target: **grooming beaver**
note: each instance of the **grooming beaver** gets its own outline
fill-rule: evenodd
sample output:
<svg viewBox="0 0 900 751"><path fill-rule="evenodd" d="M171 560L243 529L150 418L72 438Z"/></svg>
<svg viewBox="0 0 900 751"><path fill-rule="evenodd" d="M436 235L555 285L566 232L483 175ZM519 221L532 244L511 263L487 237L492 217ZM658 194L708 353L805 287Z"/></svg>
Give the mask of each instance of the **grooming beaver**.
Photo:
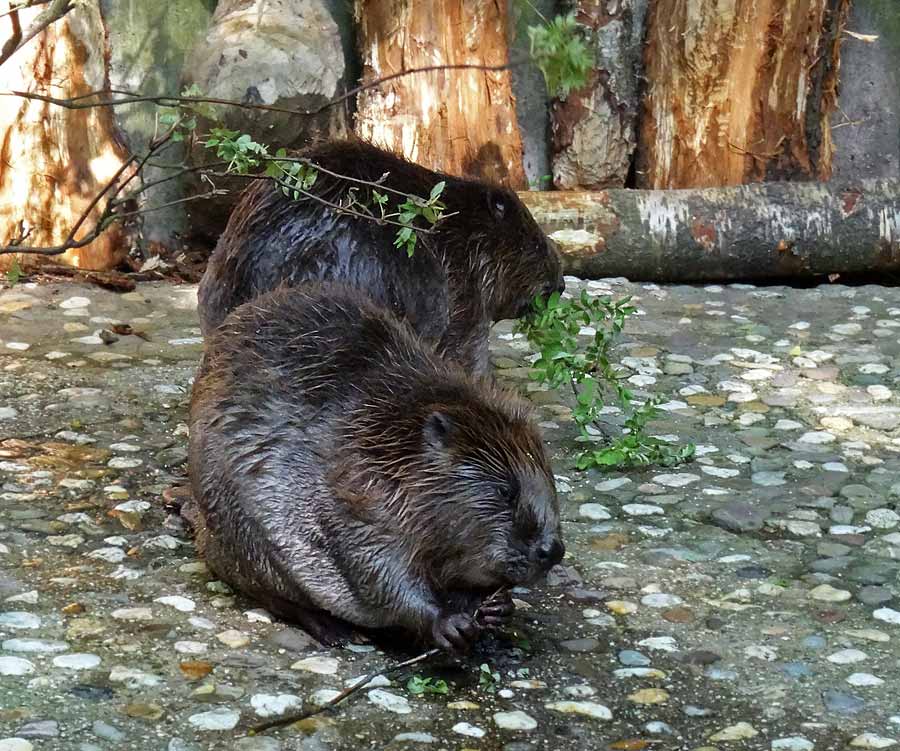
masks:
<svg viewBox="0 0 900 751"><path fill-rule="evenodd" d="M552 476L540 438L523 403L440 359L410 328L351 287L332 284L309 284L269 293L236 309L212 336L194 386L190 416L190 471L198 547L214 573L288 620L297 621L324 644L339 641L348 634L348 623L365 629L398 627L445 649L463 649L479 632L471 613L487 598L484 624L498 623L512 611L511 599L489 599L499 589L531 580L563 558L558 505Z"/></svg>
<svg viewBox="0 0 900 751"><path fill-rule="evenodd" d="M393 210L403 199L387 189L427 197L438 182L446 182L441 198L449 215L429 235L421 234L412 258L394 244L398 227L342 214L312 199L291 200L271 181L257 181L245 191L219 240L199 288L199 308L204 334L209 334L234 307L282 284L293 286L305 281L337 280L365 290L380 305L390 309L445 354L482 374L488 370L488 334L492 321L522 316L535 296L564 289L560 264L551 241L545 236L514 192L504 188L434 172L361 141L337 141L314 147L301 154L320 167L312 192L335 205L346 200L348 188L356 186L359 199L372 205L369 187L333 177L330 172L381 184Z"/></svg>

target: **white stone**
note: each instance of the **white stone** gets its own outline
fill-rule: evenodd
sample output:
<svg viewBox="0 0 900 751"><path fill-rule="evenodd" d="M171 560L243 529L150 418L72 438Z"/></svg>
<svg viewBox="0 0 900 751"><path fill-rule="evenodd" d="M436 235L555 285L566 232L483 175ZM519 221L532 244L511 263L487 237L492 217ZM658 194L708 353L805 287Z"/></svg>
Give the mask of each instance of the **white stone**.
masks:
<svg viewBox="0 0 900 751"><path fill-rule="evenodd" d="M682 603L683 599L673 594L659 593L645 595L641 600L641 603L649 607L658 608L666 608L673 607Z"/></svg>
<svg viewBox="0 0 900 751"><path fill-rule="evenodd" d="M828 661L837 664L852 664L866 660L868 656L865 652L855 649L844 649L827 656Z"/></svg>
<svg viewBox="0 0 900 751"><path fill-rule="evenodd" d="M96 549L87 554L88 558L96 559L106 561L112 563L117 563L123 561L126 557L126 553L121 548L111 546Z"/></svg>
<svg viewBox="0 0 900 751"><path fill-rule="evenodd" d="M53 660L53 664L57 667L74 670L82 670L96 668L101 662L101 658L97 655L86 653L71 653L57 656Z"/></svg>
<svg viewBox="0 0 900 751"><path fill-rule="evenodd" d="M709 740L714 742L742 740L754 737L758 735L758 731L751 725L745 722L739 722L735 724L727 727L710 736Z"/></svg>
<svg viewBox="0 0 900 751"><path fill-rule="evenodd" d="M155 601L168 606L172 607L181 612L192 612L196 608L194 601L191 600L182 596L174 595L158 597Z"/></svg>
<svg viewBox="0 0 900 751"><path fill-rule="evenodd" d="M580 715L603 721L608 721L612 719L612 714L606 706L595 702L585 701L559 701L545 704L545 708L563 713Z"/></svg>
<svg viewBox="0 0 900 751"><path fill-rule="evenodd" d="M323 656L313 656L297 661L291 665L291 669L296 670L301 670L323 675L330 675L336 673L339 662L336 658Z"/></svg>
<svg viewBox="0 0 900 751"><path fill-rule="evenodd" d="M835 588L828 584L822 584L809 592L809 596L814 599L830 602L843 602L851 599L852 595L849 591Z"/></svg>
<svg viewBox="0 0 900 751"><path fill-rule="evenodd" d="M381 689L371 689L367 695L369 701L373 704L388 711L398 714L408 714L413 711L406 698Z"/></svg>
<svg viewBox="0 0 900 751"><path fill-rule="evenodd" d="M5 420L14 419L18 415L18 411L11 407L2 406L4 407L0 407L0 420Z"/></svg>
<svg viewBox="0 0 900 751"><path fill-rule="evenodd" d="M89 298L78 296L73 296L59 303L59 308L66 310L88 307L91 303Z"/></svg>
<svg viewBox="0 0 900 751"><path fill-rule="evenodd" d="M771 744L771 751L814 751L814 744L803 736L791 736L773 740Z"/></svg>
<svg viewBox="0 0 900 751"><path fill-rule="evenodd" d="M805 426L801 423L793 420L785 419L779 419L774 426L775 430L784 431L799 430Z"/></svg>
<svg viewBox="0 0 900 751"><path fill-rule="evenodd" d="M190 724L196 728L202 730L219 731L232 730L238 724L240 717L239 712L223 708L218 708L205 712L196 714L189 717Z"/></svg>
<svg viewBox="0 0 900 751"><path fill-rule="evenodd" d="M23 342L6 342L6 348L18 351L26 351L31 348L31 344Z"/></svg>
<svg viewBox="0 0 900 751"><path fill-rule="evenodd" d="M873 611L873 616L876 620L880 620L895 625L900 625L900 611L897 611L890 608L881 608Z"/></svg>
<svg viewBox="0 0 900 751"><path fill-rule="evenodd" d="M677 644L674 637L666 636L660 637L651 637L638 641L638 645L646 648L652 651L656 651L673 652L678 650Z"/></svg>
<svg viewBox="0 0 900 751"><path fill-rule="evenodd" d="M109 677L109 681L116 683L123 683L128 687L132 689L156 686L163 680L160 677L140 670L131 668L124 666L116 666L112 668Z"/></svg>
<svg viewBox="0 0 900 751"><path fill-rule="evenodd" d="M0 675L13 676L22 676L34 672L34 664L28 660L22 658L10 656L0 656Z"/></svg>
<svg viewBox="0 0 900 751"><path fill-rule="evenodd" d="M734 469L706 465L701 466L701 471L709 475L720 478L732 478L739 475L741 471Z"/></svg>
<svg viewBox="0 0 900 751"><path fill-rule="evenodd" d="M258 716L263 717L275 716L285 714L289 711L301 709L303 703L300 697L292 694L281 694L277 695L261 694L256 694L251 697L251 705Z"/></svg>
<svg viewBox="0 0 900 751"><path fill-rule="evenodd" d="M700 476L692 473L664 473L653 477L651 481L667 487L683 487L701 480Z"/></svg>
<svg viewBox="0 0 900 751"><path fill-rule="evenodd" d="M116 619L123 620L151 620L153 617L152 609L144 607L136 607L132 608L123 608L112 611L111 616Z"/></svg>
<svg viewBox="0 0 900 751"><path fill-rule="evenodd" d="M798 438L798 442L806 443L816 445L823 445L832 443L836 440L836 436L828 431L810 431L805 433Z"/></svg>
<svg viewBox="0 0 900 751"><path fill-rule="evenodd" d="M33 751L33 744L24 739L11 737L11 738L0 739L0 751Z"/></svg>
<svg viewBox="0 0 900 751"><path fill-rule="evenodd" d="M47 654L67 651L69 646L66 642L37 639L19 638L3 640L1 647L5 651L14 652L37 653Z"/></svg>
<svg viewBox="0 0 900 751"><path fill-rule="evenodd" d="M494 722L499 727L506 730L527 731L536 729L538 724L536 720L521 710L515 710L506 712L498 712L493 715Z"/></svg>
<svg viewBox="0 0 900 751"><path fill-rule="evenodd" d="M175 651L184 654L202 654L208 651L208 646L206 643L189 640L182 640L174 642L174 647Z"/></svg>
<svg viewBox="0 0 900 751"><path fill-rule="evenodd" d="M631 478L622 477L605 480L595 485L595 489L600 492L609 492L632 483Z"/></svg>
<svg viewBox="0 0 900 751"><path fill-rule="evenodd" d="M866 516L866 523L878 529L890 529L896 526L900 521L900 516L893 510L886 508L882 508L869 511Z"/></svg>
<svg viewBox="0 0 900 751"><path fill-rule="evenodd" d="M340 691L332 689L319 689L311 694L309 698L310 702L317 706L324 706L328 704L340 695Z"/></svg>
<svg viewBox="0 0 900 751"><path fill-rule="evenodd" d="M245 611L244 615L248 622L253 623L255 622L260 623L272 623L272 616L266 611L262 609L253 609Z"/></svg>
<svg viewBox="0 0 900 751"><path fill-rule="evenodd" d="M858 334L862 332L862 326L857 323L846 323L842 324L838 324L831 327L831 330L837 334L850 336Z"/></svg>
<svg viewBox="0 0 900 751"><path fill-rule="evenodd" d="M27 612L21 611L9 611L0 613L0 628L17 629L38 629L41 625L41 619L37 616Z"/></svg>
<svg viewBox="0 0 900 751"><path fill-rule="evenodd" d="M869 395L876 401L882 401L890 399L892 395L892 391L885 386L876 384L868 386L866 390Z"/></svg>
<svg viewBox="0 0 900 751"><path fill-rule="evenodd" d="M894 739L885 737L870 732L866 732L856 737L850 741L850 746L857 748L872 749L882 749L894 746L898 742Z"/></svg>
<svg viewBox="0 0 900 751"><path fill-rule="evenodd" d="M636 503L622 505L623 510L630 516L643 516L664 514L664 509L657 505Z"/></svg>
<svg viewBox="0 0 900 751"><path fill-rule="evenodd" d="M107 463L108 467L116 469L128 469L137 467L142 465L144 463L141 459L134 457L112 457Z"/></svg>
<svg viewBox="0 0 900 751"><path fill-rule="evenodd" d="M827 462L822 465L823 470L828 472L832 472L849 473L849 468L842 462Z"/></svg>
<svg viewBox="0 0 900 751"><path fill-rule="evenodd" d="M452 727L452 731L464 736L476 738L482 738L485 734L485 730L466 722L461 722L456 724Z"/></svg>
<svg viewBox="0 0 900 751"><path fill-rule="evenodd" d="M579 516L596 521L604 521L612 518L612 517L607 507L597 503L584 503L579 506Z"/></svg>
<svg viewBox="0 0 900 751"><path fill-rule="evenodd" d="M846 682L853 686L864 687L869 687L884 685L884 680L870 673L854 673L846 678Z"/></svg>

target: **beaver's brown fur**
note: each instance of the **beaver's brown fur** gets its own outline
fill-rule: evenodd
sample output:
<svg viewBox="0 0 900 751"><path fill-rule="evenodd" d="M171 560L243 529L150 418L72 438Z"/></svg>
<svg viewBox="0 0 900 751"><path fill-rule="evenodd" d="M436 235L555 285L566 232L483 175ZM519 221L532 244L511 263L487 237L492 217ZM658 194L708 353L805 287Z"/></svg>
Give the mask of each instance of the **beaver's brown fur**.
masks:
<svg viewBox="0 0 900 751"><path fill-rule="evenodd" d="M328 643L342 635L341 621L365 628L399 627L443 648L463 648L478 632L471 615L484 598L499 589L532 580L563 557L558 506L552 474L538 433L523 402L445 362L410 329L351 287L320 284L278 290L237 308L211 338L193 392L190 416L190 471L198 546L215 574ZM488 619L508 614L508 603L488 606Z"/></svg>
<svg viewBox="0 0 900 751"><path fill-rule="evenodd" d="M432 171L361 141L328 142L302 153L320 167L312 192L334 204L346 199L348 188L356 186L360 200L371 203L370 188L331 176L330 172L381 184L394 209L399 199L386 188L427 197L438 182L445 181L442 197L448 216L435 227L432 235L421 235L412 258L393 244L398 228L338 213L319 202L308 199L292 200L270 181L256 181L244 193L219 240L200 285L199 307L203 332L208 335L236 306L282 284L293 286L305 281L336 280L364 289L380 305L405 318L422 337L437 344L441 352L482 374L488 370L488 334L492 321L521 316L535 297L564 289L560 264L553 246L513 191L474 180L458 178Z"/></svg>

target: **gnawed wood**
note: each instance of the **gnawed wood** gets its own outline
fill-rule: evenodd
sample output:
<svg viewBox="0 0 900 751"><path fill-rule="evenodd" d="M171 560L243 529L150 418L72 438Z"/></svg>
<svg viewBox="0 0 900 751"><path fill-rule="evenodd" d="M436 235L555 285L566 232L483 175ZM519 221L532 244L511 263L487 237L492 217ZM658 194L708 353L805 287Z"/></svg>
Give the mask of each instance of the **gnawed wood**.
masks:
<svg viewBox="0 0 900 751"><path fill-rule="evenodd" d="M541 226L559 246L567 273L592 278L623 276L633 280L668 282L762 280L767 278L804 277L833 274L876 274L880 272L900 272L900 180L872 180L846 187L815 183L772 183L720 188L664 191L617 189L590 193L530 192L519 194Z"/></svg>
<svg viewBox="0 0 900 751"><path fill-rule="evenodd" d="M27 246L54 246L62 243L95 196L102 190L128 157L109 108L68 110L38 101L5 98L0 109L0 247L27 237ZM0 68L0 91L22 90L64 98L108 87L105 29L98 5L84 2L26 44ZM97 270L114 268L121 262L126 250L122 229L115 225L89 244L53 258L53 262ZM41 256L19 254L0 256L0 268L8 268L15 257L24 269L45 262ZM100 201L74 239L84 237L94 225L104 206ZM18 11L19 23L26 28L42 10L36 8ZM0 19L0 39L12 33L12 15Z"/></svg>
<svg viewBox="0 0 900 751"><path fill-rule="evenodd" d="M827 178L831 169L830 113L834 110L841 27L849 8L849 0L734 0L725 3L714 0L656 0L648 16L647 42L644 52L647 86L638 148L637 185L644 188L679 188L733 185L762 180Z"/></svg>
<svg viewBox="0 0 900 751"><path fill-rule="evenodd" d="M428 167L454 174L486 178L511 187L525 187L521 139L517 125L509 71L441 70L396 79L377 88L369 89L359 95L356 130L362 137ZM473 0L356 0L355 5L363 67L362 83L411 68L438 65L469 64L499 66L508 63L506 4Z"/></svg>

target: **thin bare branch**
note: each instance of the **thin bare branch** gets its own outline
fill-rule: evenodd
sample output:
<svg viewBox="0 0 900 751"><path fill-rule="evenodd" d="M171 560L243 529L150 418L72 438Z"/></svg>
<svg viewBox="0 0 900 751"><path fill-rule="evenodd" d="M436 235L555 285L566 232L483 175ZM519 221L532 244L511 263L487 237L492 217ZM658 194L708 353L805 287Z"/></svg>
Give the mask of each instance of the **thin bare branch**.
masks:
<svg viewBox="0 0 900 751"><path fill-rule="evenodd" d="M5 44L0 54L0 67L4 64L9 58L41 32L68 13L74 7L73 0L52 0L49 8L39 14L24 33L19 29L18 11L27 5L12 9L10 14L13 20L14 29L18 29L18 33L14 33L14 37Z"/></svg>

